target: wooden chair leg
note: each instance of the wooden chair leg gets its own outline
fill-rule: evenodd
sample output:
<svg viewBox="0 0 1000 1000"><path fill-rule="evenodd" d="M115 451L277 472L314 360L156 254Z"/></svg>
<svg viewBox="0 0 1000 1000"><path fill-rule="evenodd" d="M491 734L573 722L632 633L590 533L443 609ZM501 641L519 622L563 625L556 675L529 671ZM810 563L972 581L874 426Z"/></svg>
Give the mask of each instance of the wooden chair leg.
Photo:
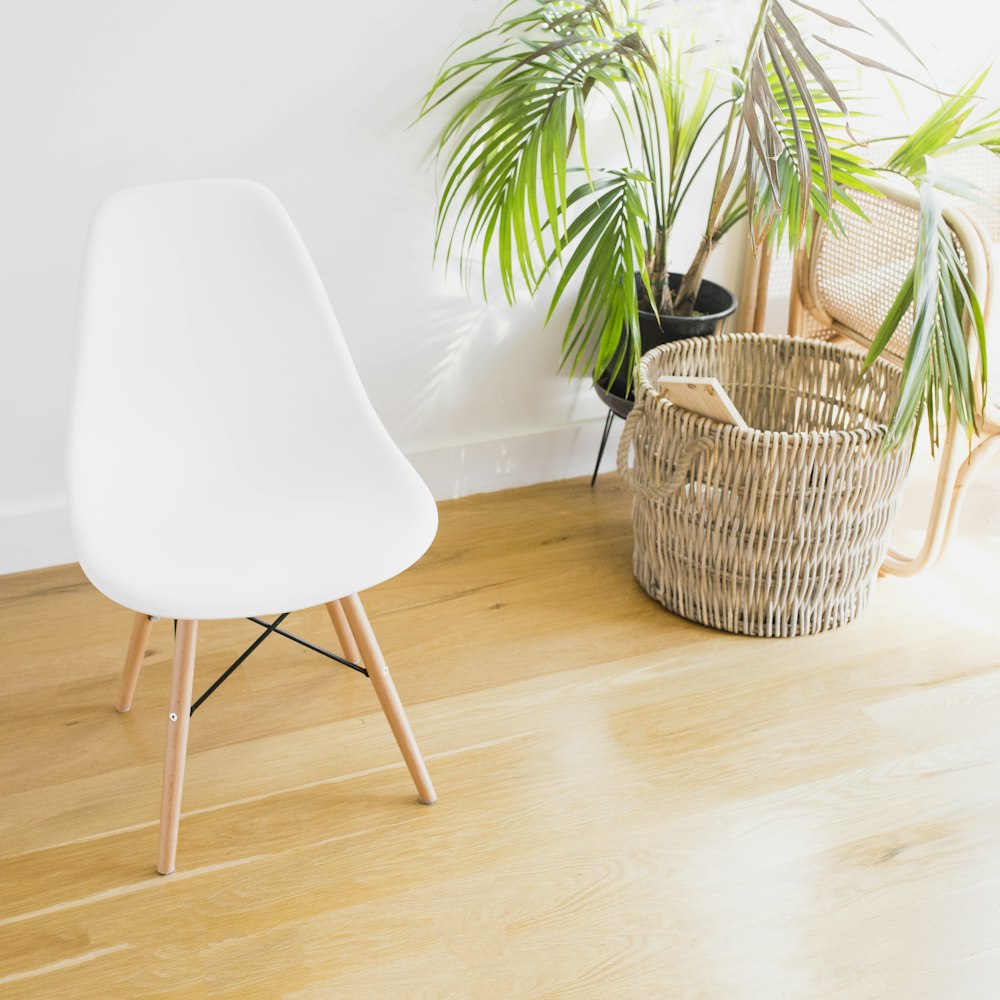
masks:
<svg viewBox="0 0 1000 1000"><path fill-rule="evenodd" d="M176 634L163 780L159 849L158 872L164 875L174 872L177 845L193 682L197 631L197 621L178 620Z"/></svg>
<svg viewBox="0 0 1000 1000"><path fill-rule="evenodd" d="M335 610L330 606L339 603L359 649L363 664L367 669L378 699L416 787L420 801L426 804L436 802L436 794L390 674L369 622L357 594L352 594L326 606L336 627Z"/></svg>
<svg viewBox="0 0 1000 1000"><path fill-rule="evenodd" d="M118 698L114 706L119 713L127 713L131 708L139 676L154 620L142 613L137 613L134 618L132 630L121 679Z"/></svg>
<svg viewBox="0 0 1000 1000"><path fill-rule="evenodd" d="M340 601L329 601L326 606L328 613L337 635L345 658L355 663L360 663L361 655Z"/></svg>

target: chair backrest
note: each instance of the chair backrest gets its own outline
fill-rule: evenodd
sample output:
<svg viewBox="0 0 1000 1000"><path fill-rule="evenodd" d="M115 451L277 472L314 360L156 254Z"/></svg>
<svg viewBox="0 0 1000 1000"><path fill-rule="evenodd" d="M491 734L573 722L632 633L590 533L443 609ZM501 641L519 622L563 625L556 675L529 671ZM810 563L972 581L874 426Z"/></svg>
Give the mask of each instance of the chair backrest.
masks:
<svg viewBox="0 0 1000 1000"><path fill-rule="evenodd" d="M71 417L68 476L74 528L79 549L92 533L113 532L116 522L166 510L178 512L232 503L244 487L279 494L289 481L305 492L315 485L344 487L356 474L376 479L388 468L386 483L398 485L398 466L406 463L378 419L362 387L315 266L284 208L266 188L245 180L210 180L151 185L113 194L96 212L88 234L81 280L75 383Z"/></svg>
<svg viewBox="0 0 1000 1000"><path fill-rule="evenodd" d="M988 206L971 202L963 203L970 215L974 216L992 243L1000 243L1000 157L981 146L973 146L950 154L945 162L948 173L973 183Z"/></svg>
<svg viewBox="0 0 1000 1000"><path fill-rule="evenodd" d="M839 214L845 232L836 234L817 220L812 240L796 260L792 284L789 330L794 335L830 331L846 336L867 349L893 303L913 263L919 228L919 203L915 192L892 182L877 181L872 185L882 191L881 195L859 193L854 197L868 220L844 209ZM946 209L945 216L964 259L981 304L989 305L990 240L978 223L956 203ZM888 360L903 363L913 320L912 308L903 319L883 355Z"/></svg>

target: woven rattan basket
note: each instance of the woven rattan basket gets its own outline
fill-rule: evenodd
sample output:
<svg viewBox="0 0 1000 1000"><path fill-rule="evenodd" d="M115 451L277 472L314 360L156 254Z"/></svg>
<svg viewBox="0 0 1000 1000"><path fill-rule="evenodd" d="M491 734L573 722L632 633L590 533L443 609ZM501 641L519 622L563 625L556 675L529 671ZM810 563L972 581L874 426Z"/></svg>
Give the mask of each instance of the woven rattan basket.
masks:
<svg viewBox="0 0 1000 1000"><path fill-rule="evenodd" d="M880 361L862 378L860 354L829 343L753 334L732 334L675 342L644 355L636 403L625 424L618 455L619 471L633 488L634 575L647 592L667 608L693 621L728 631L763 636L810 634L848 623L869 604L908 466L907 451L883 454L884 432L899 393L899 369ZM659 375L714 375L724 385L750 429L724 424L675 406L659 395Z"/></svg>

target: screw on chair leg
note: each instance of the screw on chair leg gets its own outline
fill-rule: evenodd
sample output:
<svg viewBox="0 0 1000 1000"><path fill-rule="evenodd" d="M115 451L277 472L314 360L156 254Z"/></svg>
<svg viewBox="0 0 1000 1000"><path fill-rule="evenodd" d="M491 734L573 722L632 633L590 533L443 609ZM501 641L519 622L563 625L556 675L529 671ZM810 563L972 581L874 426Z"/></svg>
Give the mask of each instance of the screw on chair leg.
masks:
<svg viewBox="0 0 1000 1000"><path fill-rule="evenodd" d="M602 437L594 469L590 483L591 488L594 486L601 462L606 446L615 414L613 410L609 409L607 415Z"/></svg>
<svg viewBox="0 0 1000 1000"><path fill-rule="evenodd" d="M177 846L191 704L198 621L180 620L177 626L168 722L161 811L158 872L165 875L174 872Z"/></svg>
<svg viewBox="0 0 1000 1000"><path fill-rule="evenodd" d="M144 613L138 613L134 616L133 625L120 684L119 692L115 707L118 712L123 713L130 711L154 619Z"/></svg>
<svg viewBox="0 0 1000 1000"><path fill-rule="evenodd" d="M420 801L426 804L435 802L437 796L381 651L357 594L352 594L340 600L343 611L360 651L363 663L367 669L378 699L416 787ZM333 619L334 613L327 605Z"/></svg>

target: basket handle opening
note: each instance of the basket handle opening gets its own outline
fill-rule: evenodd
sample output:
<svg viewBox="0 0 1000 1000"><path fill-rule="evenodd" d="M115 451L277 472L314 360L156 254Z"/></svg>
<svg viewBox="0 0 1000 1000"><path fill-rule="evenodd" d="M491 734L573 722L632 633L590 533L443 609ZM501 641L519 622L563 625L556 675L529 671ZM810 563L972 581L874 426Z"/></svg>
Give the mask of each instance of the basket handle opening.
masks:
<svg viewBox="0 0 1000 1000"><path fill-rule="evenodd" d="M686 447L677 462L673 472L665 482L652 486L640 481L629 462L630 454L634 449L636 436L640 422L644 422L644 413L639 406L633 408L626 420L619 443L617 455L617 465L619 474L634 492L648 499L655 500L662 499L672 496L688 482L691 470L698 455L716 449L718 442L717 437L703 435L697 438Z"/></svg>

